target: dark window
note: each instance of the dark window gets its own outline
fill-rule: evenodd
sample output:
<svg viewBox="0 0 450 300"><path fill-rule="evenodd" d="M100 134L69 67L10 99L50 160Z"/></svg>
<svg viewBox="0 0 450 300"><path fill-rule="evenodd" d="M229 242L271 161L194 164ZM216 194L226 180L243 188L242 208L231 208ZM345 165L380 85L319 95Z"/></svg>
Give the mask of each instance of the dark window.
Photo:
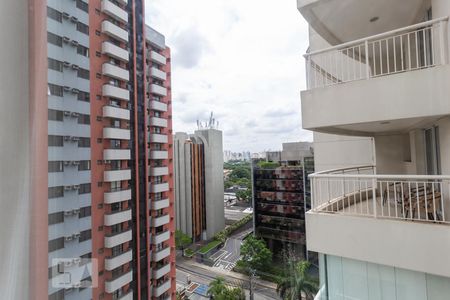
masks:
<svg viewBox="0 0 450 300"><path fill-rule="evenodd" d="M64 237L60 237L60 238L55 239L48 242L48 251L51 252L55 251L56 250L64 248Z"/></svg>
<svg viewBox="0 0 450 300"><path fill-rule="evenodd" d="M48 43L50 43L57 46L62 47L63 43L62 41L62 37L61 37L50 32L48 32L47 35Z"/></svg>
<svg viewBox="0 0 450 300"><path fill-rule="evenodd" d="M48 296L48 300L64 300L65 290L66 289L62 289Z"/></svg>
<svg viewBox="0 0 450 300"><path fill-rule="evenodd" d="M57 212L48 215L48 223L49 225L56 224L64 222L64 213L62 212Z"/></svg>
<svg viewBox="0 0 450 300"><path fill-rule="evenodd" d="M92 257L92 253L90 252L86 254L80 256L80 258L85 259L90 259Z"/></svg>
<svg viewBox="0 0 450 300"><path fill-rule="evenodd" d="M63 111L56 110L50 109L48 109L48 120L59 121L63 121Z"/></svg>
<svg viewBox="0 0 450 300"><path fill-rule="evenodd" d="M78 45L77 48L77 53L83 56L88 57L89 57L89 50L88 48L81 45Z"/></svg>
<svg viewBox="0 0 450 300"><path fill-rule="evenodd" d="M83 194L90 193L91 191L91 185L90 183L86 183L84 184L80 184L80 187L78 191L78 194Z"/></svg>
<svg viewBox="0 0 450 300"><path fill-rule="evenodd" d="M81 78L88 79L89 79L89 70L88 70L82 68L78 69L78 71L77 76Z"/></svg>
<svg viewBox="0 0 450 300"><path fill-rule="evenodd" d="M82 10L87 13L88 13L88 4L85 2L81 0L77 0L76 3L76 7Z"/></svg>
<svg viewBox="0 0 450 300"><path fill-rule="evenodd" d="M90 124L90 115L80 114L78 117L78 124L88 124L86 125Z"/></svg>
<svg viewBox="0 0 450 300"><path fill-rule="evenodd" d="M81 242L91 239L91 230L89 230L91 229L80 232L79 242Z"/></svg>
<svg viewBox="0 0 450 300"><path fill-rule="evenodd" d="M82 137L80 137L78 143L78 147L90 147L90 138Z"/></svg>
<svg viewBox="0 0 450 300"><path fill-rule="evenodd" d="M62 186L59 186L55 187L49 187L48 190L48 197L49 199L54 198L63 197L64 195L64 187Z"/></svg>
<svg viewBox="0 0 450 300"><path fill-rule="evenodd" d="M90 94L88 92L80 91L78 94L77 99L80 101L90 102Z"/></svg>
<svg viewBox="0 0 450 300"><path fill-rule="evenodd" d="M84 207L80 208L79 218L83 218L86 217L91 216L91 206L86 206L88 207Z"/></svg>
<svg viewBox="0 0 450 300"><path fill-rule="evenodd" d="M63 97L63 87L58 85L50 84L49 82L48 86L48 90L49 88L50 95L61 97Z"/></svg>
<svg viewBox="0 0 450 300"><path fill-rule="evenodd" d="M63 72L63 63L60 61L50 58L48 58L48 68L59 72Z"/></svg>
<svg viewBox="0 0 450 300"><path fill-rule="evenodd" d="M47 7L47 16L52 19L58 22L62 23L62 13L50 7Z"/></svg>
<svg viewBox="0 0 450 300"><path fill-rule="evenodd" d="M63 161L49 161L48 164L48 171L49 173L58 172L63 172L64 170L64 165Z"/></svg>
<svg viewBox="0 0 450 300"><path fill-rule="evenodd" d="M88 35L89 33L89 26L86 25L86 24L79 22L78 22L76 27L77 31L81 32Z"/></svg>
<svg viewBox="0 0 450 300"><path fill-rule="evenodd" d="M61 136L49 135L48 138L48 146L62 147L63 145L63 137Z"/></svg>
<svg viewBox="0 0 450 300"><path fill-rule="evenodd" d="M91 169L90 162L90 160L86 160L84 161L80 161L78 167L78 171L82 171L89 170Z"/></svg>

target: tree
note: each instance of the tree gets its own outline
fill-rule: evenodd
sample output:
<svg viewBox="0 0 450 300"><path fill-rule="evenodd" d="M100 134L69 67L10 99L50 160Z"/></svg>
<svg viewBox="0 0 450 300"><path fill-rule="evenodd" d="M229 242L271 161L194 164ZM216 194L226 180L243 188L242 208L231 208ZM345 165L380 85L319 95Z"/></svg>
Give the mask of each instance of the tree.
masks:
<svg viewBox="0 0 450 300"><path fill-rule="evenodd" d="M317 292L318 288L318 284L316 280L311 277L307 274L310 264L308 261L301 261L297 262L293 261L289 261L288 266L289 271L288 275L281 279L277 286L277 292L282 299L289 300L301 300L305 295L305 299L312 299Z"/></svg>
<svg viewBox="0 0 450 300"><path fill-rule="evenodd" d="M248 190L240 190L236 192L236 196L238 200L247 201L247 202L251 200L251 190L247 189Z"/></svg>
<svg viewBox="0 0 450 300"><path fill-rule="evenodd" d="M225 280L221 277L217 277L216 279L212 281L209 285L208 294L213 298L211 299L220 300L245 300L245 296L244 292L240 287L234 288L229 287L225 284Z"/></svg>
<svg viewBox="0 0 450 300"><path fill-rule="evenodd" d="M192 240L188 235L184 233L180 230L176 230L175 235L176 248L178 249L185 250L183 249L191 244L192 244Z"/></svg>
<svg viewBox="0 0 450 300"><path fill-rule="evenodd" d="M270 266L272 259L272 253L267 247L263 239L258 239L251 234L244 242L241 247L241 251L242 259L238 263L238 267L242 267L246 270L260 270L262 271L266 269Z"/></svg>

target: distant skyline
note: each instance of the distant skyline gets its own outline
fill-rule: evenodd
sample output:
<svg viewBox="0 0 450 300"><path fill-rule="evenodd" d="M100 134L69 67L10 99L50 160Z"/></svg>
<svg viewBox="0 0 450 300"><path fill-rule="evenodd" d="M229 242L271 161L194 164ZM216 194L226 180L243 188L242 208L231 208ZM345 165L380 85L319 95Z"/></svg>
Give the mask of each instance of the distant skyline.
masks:
<svg viewBox="0 0 450 300"><path fill-rule="evenodd" d="M196 120L207 121L212 110L219 123L219 128L224 134L224 149L239 152L246 151L255 152L280 149L283 142L312 141L312 133L301 129L300 98L300 90L305 88L304 61L302 54L306 52L308 45L308 26L296 8L296 0L248 0L244 1L232 0L194 0L190 1L176 0L147 0L146 5L147 24L166 34L166 42L172 49L172 74L173 120L174 132L181 131L190 132L197 129Z"/></svg>

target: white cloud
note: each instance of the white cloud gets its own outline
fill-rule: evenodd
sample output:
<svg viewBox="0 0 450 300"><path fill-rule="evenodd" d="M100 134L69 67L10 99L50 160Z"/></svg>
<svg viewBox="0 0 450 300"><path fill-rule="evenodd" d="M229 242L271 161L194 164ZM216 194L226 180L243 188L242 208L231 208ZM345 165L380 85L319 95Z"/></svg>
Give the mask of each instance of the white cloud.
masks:
<svg viewBox="0 0 450 300"><path fill-rule="evenodd" d="M190 0L153 0L146 2L147 23L167 36L165 41L172 49L172 82L174 131L195 131L197 118L206 118L212 110L220 123L220 129L224 131L224 148L236 151L259 151L267 149L280 149L282 142L305 140L311 140L312 134L301 129L300 110L300 90L305 88L304 62L301 55L306 51L308 44L307 40L308 26L296 8L296 0Z"/></svg>

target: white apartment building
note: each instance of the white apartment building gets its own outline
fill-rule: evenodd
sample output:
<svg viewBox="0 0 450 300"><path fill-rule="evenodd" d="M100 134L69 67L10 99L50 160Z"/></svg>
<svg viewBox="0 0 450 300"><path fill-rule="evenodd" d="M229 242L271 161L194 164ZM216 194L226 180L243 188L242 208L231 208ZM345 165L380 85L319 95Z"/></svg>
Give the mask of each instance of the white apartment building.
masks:
<svg viewBox="0 0 450 300"><path fill-rule="evenodd" d="M298 9L310 25L310 48L305 55L306 63L307 89L301 92L302 118L303 128L314 131L314 144L316 173L312 176L312 208L306 215L307 249L318 252L320 257L320 290L315 299L364 299L427 300L450 299L450 92L449 31L450 0L297 0Z"/></svg>

